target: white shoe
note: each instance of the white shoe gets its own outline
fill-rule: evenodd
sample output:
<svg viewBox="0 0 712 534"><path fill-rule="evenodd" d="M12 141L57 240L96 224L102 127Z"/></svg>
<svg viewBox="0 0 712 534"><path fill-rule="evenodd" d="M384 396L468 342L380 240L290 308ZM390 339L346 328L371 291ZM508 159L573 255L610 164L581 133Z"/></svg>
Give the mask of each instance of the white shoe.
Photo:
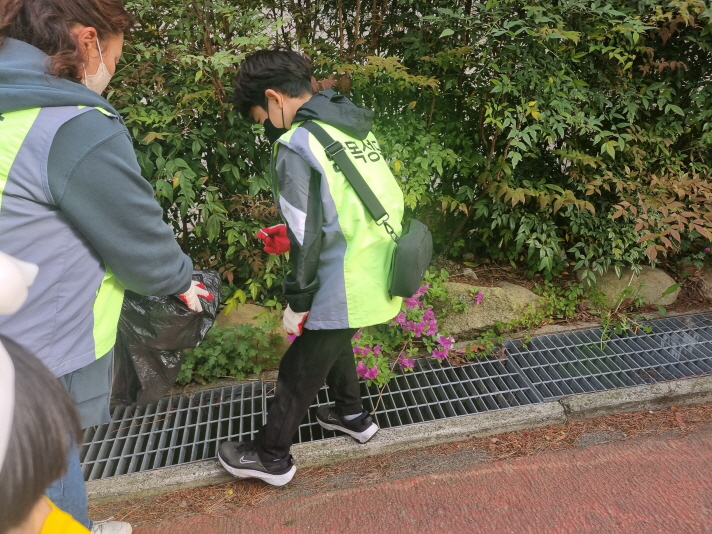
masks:
<svg viewBox="0 0 712 534"><path fill-rule="evenodd" d="M132 534L132 527L128 522L110 521L103 521L101 522L95 522L92 529L92 534Z"/></svg>

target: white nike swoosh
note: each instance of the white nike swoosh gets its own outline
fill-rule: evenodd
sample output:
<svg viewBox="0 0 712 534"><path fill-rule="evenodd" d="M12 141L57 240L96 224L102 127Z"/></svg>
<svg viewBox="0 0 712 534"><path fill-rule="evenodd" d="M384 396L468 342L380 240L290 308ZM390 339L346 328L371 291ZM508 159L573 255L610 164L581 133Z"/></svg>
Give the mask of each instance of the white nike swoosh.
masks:
<svg viewBox="0 0 712 534"><path fill-rule="evenodd" d="M242 464L247 464L256 463L256 461L249 461L244 459L244 456L240 458L239 462Z"/></svg>

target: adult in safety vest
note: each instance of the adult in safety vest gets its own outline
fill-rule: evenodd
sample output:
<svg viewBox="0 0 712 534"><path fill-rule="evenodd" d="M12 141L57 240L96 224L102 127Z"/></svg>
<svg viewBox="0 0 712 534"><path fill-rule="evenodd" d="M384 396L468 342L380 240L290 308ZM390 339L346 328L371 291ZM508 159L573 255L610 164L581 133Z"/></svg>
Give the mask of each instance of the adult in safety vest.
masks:
<svg viewBox="0 0 712 534"><path fill-rule="evenodd" d="M300 123L313 120L339 142L388 213L395 232L400 233L404 204L402 193L371 130L373 112L357 106L330 89L312 95L312 78L308 61L293 51L266 50L254 53L241 64L235 87L235 103L239 113L265 125L265 134L273 144L272 183L276 205L286 224L282 232L288 239L291 271L286 277L282 291L288 304L282 321L286 331L297 337L281 360L275 395L265 424L254 442L223 442L217 452L222 465L235 476L257 478L274 485L284 485L292 479L296 468L289 452L293 438L325 379L334 404L318 408L316 418L321 427L346 433L363 444L379 430L371 415L363 409L351 340L359 328L387 322L400 312L401 298L390 298L388 285L394 242L382 226L377 225L342 172L325 153L324 146ZM258 236L267 243L266 251L280 252L279 227L264 228Z"/></svg>
<svg viewBox="0 0 712 534"><path fill-rule="evenodd" d="M101 95L109 82L121 54L124 36L135 22L119 0L14 0L4 3L0 15L0 251L39 268L25 304L13 315L0 316L0 332L38 357L63 384L77 404L83 428L108 422L113 351L124 288L146 295L182 295L194 310L199 311L198 291L191 279L193 263L180 249L169 226L165 224L149 183L141 176L130 137L117 111ZM47 495L56 504L93 532L131 532L129 524L116 522L93 525L87 516L87 499L76 446L71 449L68 472L48 490Z"/></svg>

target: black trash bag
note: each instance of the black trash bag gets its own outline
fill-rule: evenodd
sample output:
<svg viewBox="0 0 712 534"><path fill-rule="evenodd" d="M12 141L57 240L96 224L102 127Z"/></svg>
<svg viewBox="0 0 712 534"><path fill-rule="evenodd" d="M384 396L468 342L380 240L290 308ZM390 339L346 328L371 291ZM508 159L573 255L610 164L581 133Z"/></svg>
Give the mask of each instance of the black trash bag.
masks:
<svg viewBox="0 0 712 534"><path fill-rule="evenodd" d="M200 298L203 313L194 313L176 296L142 296L127 290L124 298L114 353L114 373L113 396L115 403L128 405L135 402L139 405L150 404L167 395L174 383L181 368L183 350L197 347L215 321L221 294L221 276L215 271L193 271L193 280L201 282L214 297L213 302Z"/></svg>

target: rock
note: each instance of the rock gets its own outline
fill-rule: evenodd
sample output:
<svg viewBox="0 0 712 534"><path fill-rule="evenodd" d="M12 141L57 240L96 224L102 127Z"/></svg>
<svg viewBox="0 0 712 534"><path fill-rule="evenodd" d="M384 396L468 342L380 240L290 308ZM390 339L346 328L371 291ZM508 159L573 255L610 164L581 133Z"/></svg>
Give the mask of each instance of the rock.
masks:
<svg viewBox="0 0 712 534"><path fill-rule="evenodd" d="M254 326L258 325L258 316L264 313L269 313L273 315L281 317L279 312L269 310L264 307L248 303L240 305L238 308L232 310L226 315L223 310L217 317L216 322L217 326L224 327L239 324L250 324ZM280 345L277 350L281 357L290 345L286 334L281 327L275 331L283 337L283 341Z"/></svg>
<svg viewBox="0 0 712 534"><path fill-rule="evenodd" d="M471 339L477 334L494 326L498 322L504 323L521 318L530 307L538 308L540 297L527 289L510 283L500 282L500 287L489 287L479 288L467 284L447 282L446 286L450 295L464 299L468 305L467 311L447 316L442 327L449 332L457 339ZM480 288L483 292L483 301L478 306L475 302L475 297Z"/></svg>
<svg viewBox="0 0 712 534"><path fill-rule="evenodd" d="M675 284L674 280L663 271L644 265L639 276L635 275L632 269L628 268L622 269L620 279L616 274L614 269L610 269L603 275L596 275L596 288L603 293L604 300L609 308L615 308L619 304L625 289L630 285L634 291L629 297L634 299L638 297L642 298L644 305L653 305L667 306L674 303L680 292L680 288L662 298L663 293L671 286Z"/></svg>
<svg viewBox="0 0 712 534"><path fill-rule="evenodd" d="M476 280L478 277L474 270L470 268L465 268L461 274L468 277Z"/></svg>

